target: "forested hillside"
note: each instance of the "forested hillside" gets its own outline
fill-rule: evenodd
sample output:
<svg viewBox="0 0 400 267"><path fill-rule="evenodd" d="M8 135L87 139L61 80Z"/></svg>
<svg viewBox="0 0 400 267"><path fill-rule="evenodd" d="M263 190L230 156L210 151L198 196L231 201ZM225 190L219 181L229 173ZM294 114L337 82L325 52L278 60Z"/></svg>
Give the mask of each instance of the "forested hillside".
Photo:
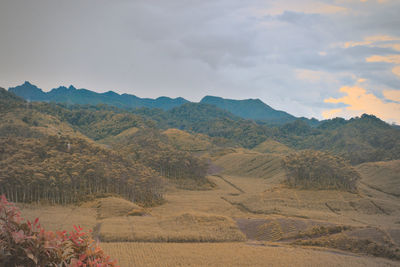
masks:
<svg viewBox="0 0 400 267"><path fill-rule="evenodd" d="M137 115L104 105L92 106L69 106L47 103L29 103L0 88L0 106L2 113L0 120L0 147L1 151L0 166L0 194L5 193L14 201L47 201L53 203L68 203L80 200L92 195L105 194L118 194L132 201L148 204L159 202L162 198L164 183L162 177L173 179L193 180L195 185L208 183L205 177L207 164L188 152L180 151L168 143L168 138L157 129L152 127L153 123ZM130 132L123 138L118 138L122 132ZM105 140L99 143L95 140ZM130 136L137 131L136 135Z"/></svg>
<svg viewBox="0 0 400 267"><path fill-rule="evenodd" d="M218 108L212 105L189 103L165 112L161 110L147 109L139 109L132 112L155 122L156 127L164 129L175 128L187 131L209 135L217 143L221 146L233 146L238 145L248 148L254 148L268 139L274 140L293 149L310 149L327 151L340 156L348 160L353 164L365 162L396 159L400 158L400 130L386 123L372 115L365 115L347 120L339 118L323 121L318 127L313 127L307 122L301 119L279 126L269 126L265 124L259 124L251 120L246 120Z"/></svg>
<svg viewBox="0 0 400 267"><path fill-rule="evenodd" d="M283 111L276 110L272 108L258 99L235 100L231 99L225 99L220 97L210 96L205 96L199 103L214 105L219 108L226 110L238 116L243 118L263 121L275 124L282 124L296 120L297 118Z"/></svg>
<svg viewBox="0 0 400 267"><path fill-rule="evenodd" d="M208 160L198 156L203 153L212 152L231 147L253 148L261 153L278 153L283 154L302 149L321 150L343 158L353 164L368 162L400 159L400 130L371 115L366 115L348 120L338 119L324 121L317 127L312 127L303 120L297 120L280 126L270 126L243 119L213 105L192 103L184 104L169 110L143 108L137 109L123 109L102 104L93 105L73 105L39 102L28 102L0 88L0 129L1 157L0 166L2 190L14 200L23 201L33 201L44 200L52 202L65 203L75 201L89 195L107 193L115 193L137 202L150 203L160 201L162 194L163 179L192 188L205 186L209 183L206 177L208 166ZM349 191L353 184L344 186Z"/></svg>

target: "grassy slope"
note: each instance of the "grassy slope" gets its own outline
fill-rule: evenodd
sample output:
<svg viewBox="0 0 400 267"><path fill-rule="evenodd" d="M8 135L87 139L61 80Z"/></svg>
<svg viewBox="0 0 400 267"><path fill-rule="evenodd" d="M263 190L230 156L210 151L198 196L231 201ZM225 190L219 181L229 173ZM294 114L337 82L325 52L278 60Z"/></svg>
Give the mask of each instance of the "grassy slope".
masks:
<svg viewBox="0 0 400 267"><path fill-rule="evenodd" d="M368 185L378 190L400 197L400 160L392 160L394 161L382 162L374 162L361 164L357 166L357 169L363 178L363 182Z"/></svg>

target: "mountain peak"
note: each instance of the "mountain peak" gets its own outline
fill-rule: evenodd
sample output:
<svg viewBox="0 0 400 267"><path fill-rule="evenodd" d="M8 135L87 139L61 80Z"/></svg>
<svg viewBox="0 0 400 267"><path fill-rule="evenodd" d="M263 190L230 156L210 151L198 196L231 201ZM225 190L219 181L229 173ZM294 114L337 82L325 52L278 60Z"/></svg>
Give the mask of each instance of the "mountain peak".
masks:
<svg viewBox="0 0 400 267"><path fill-rule="evenodd" d="M248 119L268 121L279 124L292 121L297 118L285 112L274 109L259 99L249 99L241 100L225 99L221 97L211 96L207 95L199 102L202 103L214 105L220 108L230 112L237 116Z"/></svg>
<svg viewBox="0 0 400 267"><path fill-rule="evenodd" d="M23 84L15 87L11 87L8 91L13 93L27 100L36 101L40 101L44 100L45 96L45 93L39 88L35 85L31 84L29 81L25 81Z"/></svg>
<svg viewBox="0 0 400 267"><path fill-rule="evenodd" d="M28 81L25 81L22 86L35 86Z"/></svg>

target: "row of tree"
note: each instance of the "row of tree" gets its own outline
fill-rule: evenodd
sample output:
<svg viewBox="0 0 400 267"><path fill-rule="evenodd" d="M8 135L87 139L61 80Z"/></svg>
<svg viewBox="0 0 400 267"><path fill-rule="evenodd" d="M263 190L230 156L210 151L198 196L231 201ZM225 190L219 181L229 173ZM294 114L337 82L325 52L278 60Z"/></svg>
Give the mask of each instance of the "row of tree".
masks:
<svg viewBox="0 0 400 267"><path fill-rule="evenodd" d="M0 194L5 194L13 202L32 202L45 201L63 204L74 202L93 194L112 193L118 194L132 201L149 204L162 200L163 183L161 178L152 170L139 163L128 159L115 152L90 143L81 139L54 136L50 136L46 139L16 138L0 138Z"/></svg>
<svg viewBox="0 0 400 267"><path fill-rule="evenodd" d="M286 182L290 187L308 189L330 189L343 190L353 192L357 191L357 186L356 182L360 179L360 175L347 161L340 157L331 155L325 152L309 150L305 150L293 153L292 153L285 157L284 162L287 172L287 177Z"/></svg>

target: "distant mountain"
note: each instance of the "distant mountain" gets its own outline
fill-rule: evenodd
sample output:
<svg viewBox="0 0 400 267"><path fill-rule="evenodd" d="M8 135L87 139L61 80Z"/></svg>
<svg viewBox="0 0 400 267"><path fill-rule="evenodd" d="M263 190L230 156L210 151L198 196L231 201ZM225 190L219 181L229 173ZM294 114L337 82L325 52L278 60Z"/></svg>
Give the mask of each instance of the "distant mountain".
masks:
<svg viewBox="0 0 400 267"><path fill-rule="evenodd" d="M226 110L237 116L247 119L257 120L261 121L274 123L278 124L282 124L293 121L299 119L283 111L276 110L272 108L268 105L263 102L259 99L234 100L230 99L225 99L220 97L210 96L206 96L199 102L201 103L214 105L221 109Z"/></svg>
<svg viewBox="0 0 400 267"><path fill-rule="evenodd" d="M160 97L156 99L140 98L134 95L124 94L121 95L112 91L109 91L105 93L99 93L84 89L77 89L72 85L68 87L63 86L53 89L49 92L44 92L36 86L26 81L24 84L9 89L9 91L27 100L33 101L52 102L72 104L91 104L89 105L105 104L119 107L120 108L136 108L140 107L157 108L168 110L181 105L190 101L188 101L180 97L174 99L167 97Z"/></svg>

